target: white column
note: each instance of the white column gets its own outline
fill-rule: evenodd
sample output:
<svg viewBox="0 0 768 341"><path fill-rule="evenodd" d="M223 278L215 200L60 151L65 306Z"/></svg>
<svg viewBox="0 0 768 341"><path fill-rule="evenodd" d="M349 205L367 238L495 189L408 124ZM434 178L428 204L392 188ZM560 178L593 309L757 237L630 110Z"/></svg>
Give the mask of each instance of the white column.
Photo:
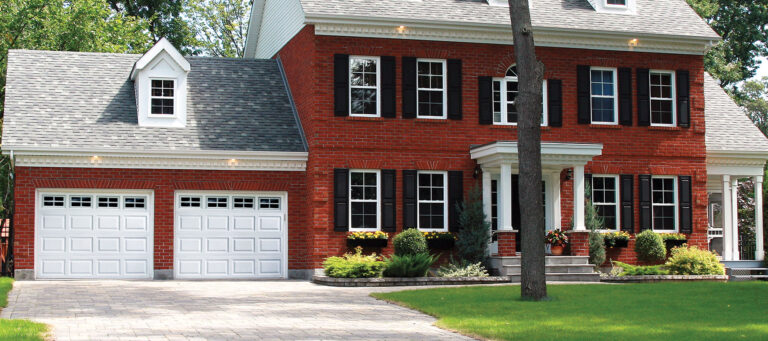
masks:
<svg viewBox="0 0 768 341"><path fill-rule="evenodd" d="M574 230L586 230L585 221L585 188L584 165L578 165L574 167L573 191L574 195L574 212L573 216L574 222Z"/></svg>
<svg viewBox="0 0 768 341"><path fill-rule="evenodd" d="M500 203L499 203L501 210L501 222L502 230L513 230L512 223L512 178L511 163L501 163L500 172L499 190L502 194Z"/></svg>
<svg viewBox="0 0 768 341"><path fill-rule="evenodd" d="M484 212L486 216L486 219L490 225L492 219L492 189L491 187L492 183L491 174L489 170L483 168L482 175L482 196Z"/></svg>
<svg viewBox="0 0 768 341"><path fill-rule="evenodd" d="M756 216L755 218L756 226L755 230L756 236L756 260L764 260L764 254L763 231L764 227L763 216L763 176L755 176L755 212Z"/></svg>
<svg viewBox="0 0 768 341"><path fill-rule="evenodd" d="M728 260L733 260L733 245L731 241L732 237L732 227L731 211L732 207L731 202L730 177L729 175L723 175L722 180L722 203L723 225L723 260L730 261Z"/></svg>
<svg viewBox="0 0 768 341"><path fill-rule="evenodd" d="M740 260L739 238L738 217L738 178L731 178L731 222L732 230L731 228L732 235L731 240L732 244L733 256L733 260Z"/></svg>
<svg viewBox="0 0 768 341"><path fill-rule="evenodd" d="M553 228L558 229L562 229L561 214L561 194L560 171L550 174L548 182L551 189L551 197L546 198L551 204L552 210L552 221L551 221Z"/></svg>

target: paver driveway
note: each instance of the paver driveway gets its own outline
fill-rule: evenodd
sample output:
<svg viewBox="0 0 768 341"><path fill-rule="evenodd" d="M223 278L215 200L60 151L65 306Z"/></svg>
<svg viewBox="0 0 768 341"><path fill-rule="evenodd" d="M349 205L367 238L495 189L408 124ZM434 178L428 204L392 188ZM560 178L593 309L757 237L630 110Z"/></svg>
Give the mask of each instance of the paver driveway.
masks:
<svg viewBox="0 0 768 341"><path fill-rule="evenodd" d="M339 288L319 286L303 281L37 281L33 282L16 282L9 296L9 304L0 317L30 319L51 325L55 340L225 340L230 339L269 340L366 339L431 340L468 339L458 335L435 327L431 317L368 297L369 292L399 290L395 288Z"/></svg>

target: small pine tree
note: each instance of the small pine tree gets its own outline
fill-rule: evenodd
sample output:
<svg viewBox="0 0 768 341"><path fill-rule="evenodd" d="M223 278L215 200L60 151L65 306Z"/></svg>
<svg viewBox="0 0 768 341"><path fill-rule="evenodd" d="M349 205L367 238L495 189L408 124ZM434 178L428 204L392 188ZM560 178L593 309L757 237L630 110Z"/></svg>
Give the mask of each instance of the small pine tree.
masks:
<svg viewBox="0 0 768 341"><path fill-rule="evenodd" d="M458 204L459 216L459 222L461 229L458 234L458 239L456 243L458 257L466 264L474 264L480 262L486 265L487 257L488 244L490 237L490 225L486 219L486 216L483 208L482 193L477 187L473 187L470 191L466 201Z"/></svg>
<svg viewBox="0 0 768 341"><path fill-rule="evenodd" d="M590 196L591 191L588 185L586 190L588 198L585 203L585 225L590 230L588 239L589 245L589 261L597 267L601 266L606 261L606 250L603 235L597 231L602 228L604 224L603 219L599 216Z"/></svg>

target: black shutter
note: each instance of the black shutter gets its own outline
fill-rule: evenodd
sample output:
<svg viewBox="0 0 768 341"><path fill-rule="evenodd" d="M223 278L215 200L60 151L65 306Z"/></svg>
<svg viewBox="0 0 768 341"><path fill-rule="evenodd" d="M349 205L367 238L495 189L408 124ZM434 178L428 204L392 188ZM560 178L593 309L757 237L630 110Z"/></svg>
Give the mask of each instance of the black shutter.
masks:
<svg viewBox="0 0 768 341"><path fill-rule="evenodd" d="M396 118L396 61L395 57L389 56L381 56L381 76L380 74L381 81L381 116L385 118Z"/></svg>
<svg viewBox="0 0 768 341"><path fill-rule="evenodd" d="M416 85L417 77L417 58L413 57L402 57L402 104L402 118L416 118L417 96L417 83Z"/></svg>
<svg viewBox="0 0 768 341"><path fill-rule="evenodd" d="M693 232L692 223L692 176L678 176L679 188L679 212L680 232L683 233L689 234Z"/></svg>
<svg viewBox="0 0 768 341"><path fill-rule="evenodd" d="M463 107L462 102L462 61L457 59L449 59L447 62L448 87L447 91L448 111L447 118L454 120L461 120Z"/></svg>
<svg viewBox="0 0 768 341"><path fill-rule="evenodd" d="M634 233L634 197L633 195L634 179L633 175L620 175L620 199L621 230L630 233Z"/></svg>
<svg viewBox="0 0 768 341"><path fill-rule="evenodd" d="M690 78L689 71L685 70L678 70L676 74L677 94L677 112L678 126L687 128L690 127L690 87L689 80Z"/></svg>
<svg viewBox="0 0 768 341"><path fill-rule="evenodd" d="M459 217L459 210L458 206L463 200L463 171L448 171L448 211L449 231L454 232L458 232L460 228Z"/></svg>
<svg viewBox="0 0 768 341"><path fill-rule="evenodd" d="M479 124L484 125L491 125L493 122L493 105L492 100L493 86L492 77L482 76L478 77L478 81L479 95L478 99L479 111Z"/></svg>
<svg viewBox="0 0 768 341"><path fill-rule="evenodd" d="M621 125L632 126L633 122L632 115L633 117L632 80L631 68L619 68L618 71L619 104L619 121Z"/></svg>
<svg viewBox="0 0 768 341"><path fill-rule="evenodd" d="M578 124L591 124L591 96L590 85L591 81L590 66L579 65L577 68L577 85L578 107Z"/></svg>
<svg viewBox="0 0 768 341"><path fill-rule="evenodd" d="M562 127L562 80L558 79L547 80L547 87L548 103L544 103L548 108L548 125L554 127Z"/></svg>
<svg viewBox="0 0 768 341"><path fill-rule="evenodd" d="M349 169L334 169L334 231L340 231L338 232L348 231L349 227L348 217L349 215L349 186L348 182L349 176Z"/></svg>
<svg viewBox="0 0 768 341"><path fill-rule="evenodd" d="M417 227L417 170L403 170L403 229L413 228Z"/></svg>
<svg viewBox="0 0 768 341"><path fill-rule="evenodd" d="M336 54L334 57L334 116L348 116L349 112L349 55L343 54Z"/></svg>
<svg viewBox="0 0 768 341"><path fill-rule="evenodd" d="M386 232L396 232L396 170L381 170L382 182L381 192L382 212L382 230Z"/></svg>
<svg viewBox="0 0 768 341"><path fill-rule="evenodd" d="M638 126L650 126L650 76L649 69L637 69L637 86L638 108Z"/></svg>
<svg viewBox="0 0 768 341"><path fill-rule="evenodd" d="M640 231L652 229L652 218L651 179L651 175L642 174L638 176L639 182L639 195Z"/></svg>
<svg viewBox="0 0 768 341"><path fill-rule="evenodd" d="M512 190L512 228L519 231L521 226L520 206L519 197L519 175L513 173L511 182Z"/></svg>

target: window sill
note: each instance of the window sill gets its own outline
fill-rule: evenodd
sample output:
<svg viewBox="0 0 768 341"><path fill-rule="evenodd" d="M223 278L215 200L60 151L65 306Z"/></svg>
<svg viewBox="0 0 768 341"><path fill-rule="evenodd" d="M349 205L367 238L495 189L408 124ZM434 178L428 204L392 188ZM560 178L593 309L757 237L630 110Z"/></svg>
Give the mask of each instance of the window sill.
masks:
<svg viewBox="0 0 768 341"><path fill-rule="evenodd" d="M621 125L615 124L590 124L589 126L590 128L603 129L621 129L622 127Z"/></svg>
<svg viewBox="0 0 768 341"><path fill-rule="evenodd" d="M664 131L682 131L682 128L677 126L649 126L647 127L649 130Z"/></svg>
<svg viewBox="0 0 768 341"><path fill-rule="evenodd" d="M492 126L491 124L491 129L517 129L518 127L518 125L507 125L497 124L493 124ZM541 131L547 131L551 130L552 127L550 126L541 126Z"/></svg>
<svg viewBox="0 0 768 341"><path fill-rule="evenodd" d="M380 117L375 117L355 116L348 116L347 115L346 120L351 121L364 121L379 122L384 121L384 118Z"/></svg>
<svg viewBox="0 0 768 341"><path fill-rule="evenodd" d="M418 118L414 119L414 122L419 123L438 124L446 124L448 123L448 119L441 118L439 119L429 119L421 118Z"/></svg>

